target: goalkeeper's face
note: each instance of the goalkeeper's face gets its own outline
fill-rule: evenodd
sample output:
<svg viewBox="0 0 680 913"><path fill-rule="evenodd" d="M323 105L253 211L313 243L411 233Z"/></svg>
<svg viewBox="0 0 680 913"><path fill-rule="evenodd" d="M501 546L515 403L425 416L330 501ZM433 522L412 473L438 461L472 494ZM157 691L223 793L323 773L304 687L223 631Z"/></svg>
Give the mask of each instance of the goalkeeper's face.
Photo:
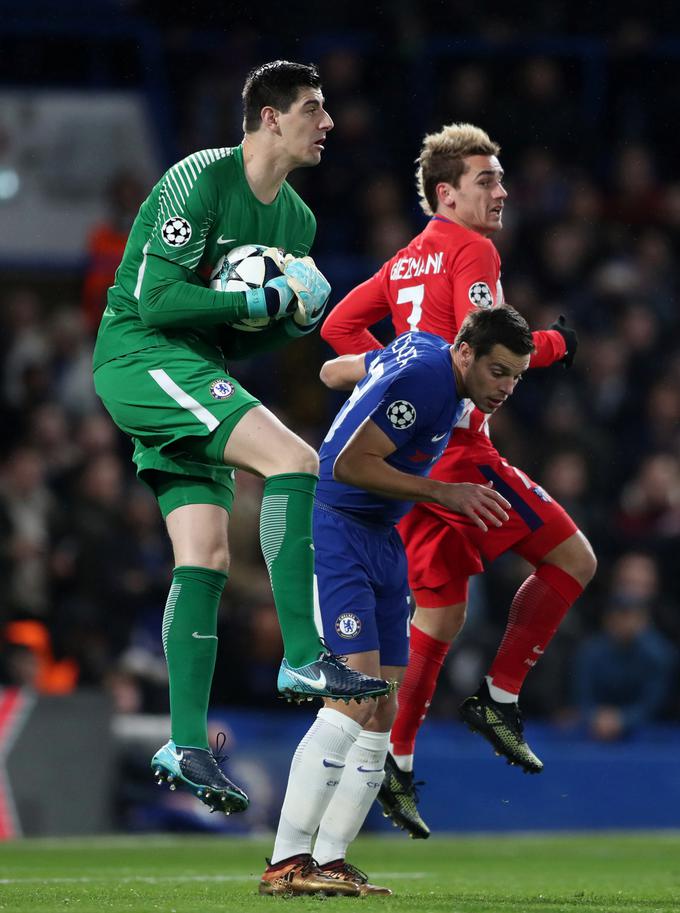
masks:
<svg viewBox="0 0 680 913"><path fill-rule="evenodd" d="M325 109L323 94L317 89L304 87L299 90L297 98L291 105L287 112L279 112L278 123L282 144L291 161L291 168L316 165L320 162L327 133L334 127L334 122Z"/></svg>

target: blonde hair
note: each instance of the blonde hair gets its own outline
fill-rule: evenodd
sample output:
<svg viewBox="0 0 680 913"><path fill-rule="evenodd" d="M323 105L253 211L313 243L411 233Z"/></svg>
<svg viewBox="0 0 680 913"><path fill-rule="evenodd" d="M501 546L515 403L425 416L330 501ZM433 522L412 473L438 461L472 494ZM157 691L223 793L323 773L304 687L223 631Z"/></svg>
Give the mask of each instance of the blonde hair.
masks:
<svg viewBox="0 0 680 913"><path fill-rule="evenodd" d="M428 215L432 215L436 212L438 204L436 189L437 183L446 182L457 188L461 176L466 170L464 159L474 155L492 156L500 153L500 146L491 140L486 132L480 128L468 123L454 123L443 127L438 133L427 134L424 138L419 156L416 160L416 180L421 208Z"/></svg>

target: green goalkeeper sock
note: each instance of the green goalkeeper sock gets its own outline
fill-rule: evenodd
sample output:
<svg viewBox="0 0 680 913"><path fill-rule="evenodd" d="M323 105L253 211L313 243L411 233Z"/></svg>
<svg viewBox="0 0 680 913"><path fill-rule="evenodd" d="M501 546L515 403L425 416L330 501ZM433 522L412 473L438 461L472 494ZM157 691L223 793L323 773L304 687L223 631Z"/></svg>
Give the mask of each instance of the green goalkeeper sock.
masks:
<svg viewBox="0 0 680 913"><path fill-rule="evenodd" d="M163 618L162 636L168 669L170 690L171 738L178 746L209 748L207 729L207 714L217 650L217 617L220 598L227 579L226 573L201 567L183 566L175 568Z"/></svg>
<svg viewBox="0 0 680 913"><path fill-rule="evenodd" d="M312 512L314 496L318 479L315 475L304 473L288 473L269 477L265 483L260 522L260 543L269 573L287 660L295 668L317 660L322 648L314 620L313 586L314 556L312 541Z"/></svg>

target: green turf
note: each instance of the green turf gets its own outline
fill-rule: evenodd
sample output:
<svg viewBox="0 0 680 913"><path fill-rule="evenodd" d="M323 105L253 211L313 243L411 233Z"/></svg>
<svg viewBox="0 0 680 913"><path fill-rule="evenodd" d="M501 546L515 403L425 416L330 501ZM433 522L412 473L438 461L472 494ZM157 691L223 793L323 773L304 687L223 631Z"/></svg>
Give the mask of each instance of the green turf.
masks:
<svg viewBox="0 0 680 913"><path fill-rule="evenodd" d="M25 913L128 911L135 913L202 913L208 911L257 913L273 909L321 909L326 913L358 905L363 913L376 910L422 913L532 913L574 911L589 913L664 913L680 909L680 834L665 834L454 838L433 836L429 841L367 837L356 841L349 858L369 873L374 882L391 886L393 898L270 898L257 895L257 884L272 842L218 837L124 837L22 841L0 845L0 912Z"/></svg>

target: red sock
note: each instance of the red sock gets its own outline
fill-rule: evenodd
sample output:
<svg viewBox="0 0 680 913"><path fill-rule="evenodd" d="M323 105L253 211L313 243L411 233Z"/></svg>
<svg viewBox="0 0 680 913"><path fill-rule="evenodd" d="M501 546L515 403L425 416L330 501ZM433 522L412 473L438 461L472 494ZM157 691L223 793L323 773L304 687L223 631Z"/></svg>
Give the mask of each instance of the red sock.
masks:
<svg viewBox="0 0 680 913"><path fill-rule="evenodd" d="M511 605L508 621L503 639L489 672L493 685L518 695L527 673L536 663L549 644L565 614L584 589L571 575L554 565L542 564L523 584L517 592Z"/></svg>
<svg viewBox="0 0 680 913"><path fill-rule="evenodd" d="M425 717L435 690L438 677L450 645L448 642L437 640L412 625L410 637L410 649L408 667L398 692L398 712L390 734L394 755L409 755L414 753L416 734Z"/></svg>

